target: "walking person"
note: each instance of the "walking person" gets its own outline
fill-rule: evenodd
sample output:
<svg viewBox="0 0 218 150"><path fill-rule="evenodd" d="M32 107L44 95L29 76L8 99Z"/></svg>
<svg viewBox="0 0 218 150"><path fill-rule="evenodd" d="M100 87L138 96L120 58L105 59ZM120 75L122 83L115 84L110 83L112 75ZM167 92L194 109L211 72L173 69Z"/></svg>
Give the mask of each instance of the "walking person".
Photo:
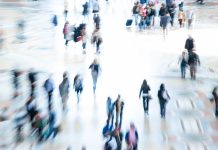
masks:
<svg viewBox="0 0 218 150"><path fill-rule="evenodd" d="M138 20L139 16L140 6L138 5L140 5L138 1L136 2L135 2L133 7L132 10L133 15L135 19L135 24L137 27L138 23Z"/></svg>
<svg viewBox="0 0 218 150"><path fill-rule="evenodd" d="M175 2L171 1L170 5L168 7L168 11L170 15L170 17L171 19L170 18L171 27L175 26L174 25L174 20L176 12L176 6Z"/></svg>
<svg viewBox="0 0 218 150"><path fill-rule="evenodd" d="M88 1L87 1L82 5L83 9L82 16L83 14L84 18L88 15L88 11L89 7Z"/></svg>
<svg viewBox="0 0 218 150"><path fill-rule="evenodd" d="M162 83L160 86L160 88L158 92L158 96L160 107L160 112L161 118L165 118L166 110L166 105L170 99L170 97L166 89L165 90L165 85Z"/></svg>
<svg viewBox="0 0 218 150"><path fill-rule="evenodd" d="M185 14L183 10L180 10L178 14L178 19L180 27L181 28L185 26L185 22L186 18Z"/></svg>
<svg viewBox="0 0 218 150"><path fill-rule="evenodd" d="M89 65L89 69L91 69L91 73L93 81L93 90L95 94L97 82L100 72L101 72L101 68L99 63L96 58L95 60L94 58L94 60L90 66Z"/></svg>
<svg viewBox="0 0 218 150"><path fill-rule="evenodd" d="M69 3L68 5L68 0L64 0L64 12L65 22L67 20L68 12L68 7Z"/></svg>
<svg viewBox="0 0 218 150"><path fill-rule="evenodd" d="M67 107L66 105L69 98L69 90L70 86L69 79L67 72L64 72L63 75L63 79L59 86L59 92L61 97L63 109L65 112Z"/></svg>
<svg viewBox="0 0 218 150"><path fill-rule="evenodd" d="M86 50L87 38L88 40L87 34L86 27L81 30L82 42L83 54L86 54Z"/></svg>
<svg viewBox="0 0 218 150"><path fill-rule="evenodd" d="M63 31L64 37L64 38L66 41L65 42L66 47L67 46L69 41L73 38L71 34L71 29L70 25L68 21L66 21L64 25Z"/></svg>
<svg viewBox="0 0 218 150"><path fill-rule="evenodd" d="M193 51L189 53L188 62L188 63L190 67L190 72L191 78L192 80L196 80L196 76L197 68L198 64L200 67L200 60L198 55Z"/></svg>
<svg viewBox="0 0 218 150"><path fill-rule="evenodd" d="M114 116L114 107L111 97L108 97L107 100L106 106L107 114L109 122L111 121L111 124L113 124Z"/></svg>
<svg viewBox="0 0 218 150"><path fill-rule="evenodd" d="M96 28L93 32L92 34L91 41L92 44L96 45L96 54L99 54L100 53L99 49L100 51L100 46L102 43L103 42L100 30L100 28Z"/></svg>
<svg viewBox="0 0 218 150"><path fill-rule="evenodd" d="M118 123L118 124L121 128L122 123L122 119L123 113L124 103L121 99L121 97L119 94L116 100L113 105L114 105L114 107L116 111L116 122L114 123Z"/></svg>
<svg viewBox="0 0 218 150"><path fill-rule="evenodd" d="M142 94L143 103L144 113L148 115L149 113L148 114L149 108L149 102L151 99L151 97L149 93L150 89L150 86L148 85L146 80L144 79L140 89L139 95L139 99L140 98Z"/></svg>
<svg viewBox="0 0 218 150"><path fill-rule="evenodd" d="M130 123L130 128L127 132L125 136L125 140L127 145L127 150L137 150L138 148L138 133L136 128L135 127L134 123Z"/></svg>
<svg viewBox="0 0 218 150"><path fill-rule="evenodd" d="M178 1L179 11L183 11L184 0L180 0Z"/></svg>
<svg viewBox="0 0 218 150"><path fill-rule="evenodd" d="M215 101L215 115L217 119L218 117L218 86L215 86L212 92L213 98L214 103Z"/></svg>
<svg viewBox="0 0 218 150"><path fill-rule="evenodd" d="M194 19L194 12L192 10L188 10L187 13L188 26L188 30L189 29L192 27Z"/></svg>
<svg viewBox="0 0 218 150"><path fill-rule="evenodd" d="M48 102L48 111L50 111L52 106L52 99L54 88L54 82L52 78L52 75L50 75L49 78L47 78L43 86L44 86L44 88L47 94Z"/></svg>
<svg viewBox="0 0 218 150"><path fill-rule="evenodd" d="M161 27L162 27L164 39L166 38L166 35L168 35L168 30L169 24L171 20L169 13L168 12L164 15L166 16L162 16L160 22Z"/></svg>
<svg viewBox="0 0 218 150"><path fill-rule="evenodd" d="M179 57L178 64L180 64L181 75L182 76L180 77L185 79L186 71L186 69L188 65L188 54L184 51L183 51L181 56Z"/></svg>
<svg viewBox="0 0 218 150"><path fill-rule="evenodd" d="M55 13L52 17L52 22L55 28L58 24L58 19L56 14Z"/></svg>
<svg viewBox="0 0 218 150"><path fill-rule="evenodd" d="M13 79L14 93L14 97L15 99L18 95L19 97L20 91L19 93L19 89L21 89L20 76L24 73L20 70L18 69L14 69L10 72L12 72L12 77L13 75L12 79Z"/></svg>
<svg viewBox="0 0 218 150"><path fill-rule="evenodd" d="M30 91L30 95L31 97L35 97L36 95L36 87L37 77L37 73L32 69L34 68L31 68L28 74L28 78L30 83L31 90Z"/></svg>
<svg viewBox="0 0 218 150"><path fill-rule="evenodd" d="M74 89L77 94L77 102L78 104L80 100L80 96L83 90L83 80L82 75L78 74L74 77L74 81L73 85Z"/></svg>

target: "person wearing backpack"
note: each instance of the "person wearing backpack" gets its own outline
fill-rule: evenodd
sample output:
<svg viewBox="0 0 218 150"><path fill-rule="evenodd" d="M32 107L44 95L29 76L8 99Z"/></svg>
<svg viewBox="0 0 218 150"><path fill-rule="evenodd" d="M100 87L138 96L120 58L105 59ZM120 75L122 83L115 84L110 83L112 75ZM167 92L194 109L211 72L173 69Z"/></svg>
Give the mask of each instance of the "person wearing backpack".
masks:
<svg viewBox="0 0 218 150"><path fill-rule="evenodd" d="M96 58L95 60L94 58L94 60L90 66L89 65L89 69L91 69L91 73L93 81L93 88L94 94L96 90L97 80L101 71L101 68L99 63Z"/></svg>
<svg viewBox="0 0 218 150"><path fill-rule="evenodd" d="M184 51L183 51L181 56L179 57L178 64L180 64L181 75L182 76L180 77L185 79L187 64L188 66L188 54Z"/></svg>
<svg viewBox="0 0 218 150"><path fill-rule="evenodd" d="M63 77L63 79L59 86L59 92L62 100L63 110L66 110L66 104L68 100L69 96L69 90L70 86L69 79L67 73L68 72L64 72Z"/></svg>
<svg viewBox="0 0 218 150"><path fill-rule="evenodd" d="M196 53L192 51L192 52L189 53L188 63L190 67L190 71L191 79L194 80L196 79L197 65L201 66L200 65L200 61L199 57Z"/></svg>
<svg viewBox="0 0 218 150"><path fill-rule="evenodd" d="M215 86L212 92L213 98L214 99L210 102L215 101L215 115L217 119L218 117L218 86Z"/></svg>
<svg viewBox="0 0 218 150"><path fill-rule="evenodd" d="M74 77L74 81L73 85L74 89L77 94L77 103L79 103L80 99L80 94L82 93L83 89L83 79L81 75L79 74L78 74Z"/></svg>

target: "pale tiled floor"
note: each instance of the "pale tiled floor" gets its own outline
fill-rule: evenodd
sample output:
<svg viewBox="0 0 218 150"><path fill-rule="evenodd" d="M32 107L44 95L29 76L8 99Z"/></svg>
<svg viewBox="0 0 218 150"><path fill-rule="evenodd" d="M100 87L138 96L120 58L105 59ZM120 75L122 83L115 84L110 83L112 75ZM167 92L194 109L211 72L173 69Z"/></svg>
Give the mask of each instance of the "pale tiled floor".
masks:
<svg viewBox="0 0 218 150"><path fill-rule="evenodd" d="M73 149L78 150L84 145L90 150L97 150L102 149L104 141L101 132L106 120L106 100L109 95L114 101L118 93L120 93L125 102L122 131L125 133L131 120L134 122L139 132L139 150L143 150L147 149L152 150L202 150L216 150L218 145L217 121L214 117L213 112L213 106L208 100L212 88L218 81L217 75L218 71L217 50L218 19L213 15L217 15L217 1L209 1L203 6L197 5L192 1L187 2L185 9L191 8L196 11L197 19L195 23L195 28L191 30L183 29L178 29L177 19L175 29L171 29L165 41L158 26L158 17L156 24L157 27L144 32L138 32L133 25L131 31L125 28L125 20L130 17L132 1L116 0L110 0L109 4L101 0L101 12L102 24L101 28L103 37L102 53L98 56L94 54L95 51L92 45L88 42L86 55L82 55L81 43L70 43L67 49L65 47L62 33L62 29L64 21L62 14L63 8L63 4L61 0L45 0L33 7L31 3L24 3L23 7L10 4L5 6L4 3L0 3L0 16L2 19L7 38L4 47L0 56L0 67L1 71L0 76L1 86L0 95L2 102L7 102L11 99L12 89L10 83L10 77L7 71L16 66L25 70L32 67L41 72L39 76L38 93L37 101L41 109L46 113L46 101L44 96L44 92L41 86L47 75L50 72L54 73L55 84L57 88L64 70L69 71L71 82L76 73L81 72L84 76L84 82L85 86L79 105L77 105L75 93L72 92L68 103L69 111L65 117L59 109L60 101L57 89L55 92L55 105L58 111L58 118L62 120L62 130L54 141L49 141L40 145L35 144L34 139L29 137L22 143L16 147L16 150L28 150L32 149L53 150L65 150L68 145L71 145ZM189 33L192 34L196 42L196 48L202 62L196 81L191 81L187 70L187 80L180 79L179 67L177 64L178 57L184 49L184 43ZM145 117L143 113L142 101L138 100L138 94L141 83L145 77L151 86L153 99L150 104L149 117ZM161 82L165 83L168 90L172 98L167 107L167 116L165 120L161 120L159 114L159 106L157 98L157 92ZM96 97L92 94L92 80L88 66L96 56L98 57L102 66L102 72L98 82ZM27 41L23 43L17 43L14 37L15 33L15 20L21 17L25 17L27 21L27 26L25 34L27 37ZM77 0L72 2L70 7L69 22L78 24L82 21L81 12L81 1ZM22 77L23 88L21 90L24 94L16 100L11 102L11 107L12 111L17 105L25 101L28 93L27 84L24 73ZM53 12L58 14L60 24L56 29L52 28L50 21ZM92 17L92 13L88 20L87 19L89 36L93 30ZM3 123L0 123L1 130L5 129ZM6 129L12 135L11 128ZM123 149L126 145L123 141ZM2 142L3 137L0 136Z"/></svg>

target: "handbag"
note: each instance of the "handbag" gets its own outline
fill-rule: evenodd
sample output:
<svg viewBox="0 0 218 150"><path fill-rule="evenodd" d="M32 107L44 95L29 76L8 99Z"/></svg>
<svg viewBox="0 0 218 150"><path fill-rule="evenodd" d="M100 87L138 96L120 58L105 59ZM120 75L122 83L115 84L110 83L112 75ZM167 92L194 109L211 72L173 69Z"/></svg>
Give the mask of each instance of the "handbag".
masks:
<svg viewBox="0 0 218 150"><path fill-rule="evenodd" d="M167 91L165 90L163 93L163 97L167 102L170 98Z"/></svg>

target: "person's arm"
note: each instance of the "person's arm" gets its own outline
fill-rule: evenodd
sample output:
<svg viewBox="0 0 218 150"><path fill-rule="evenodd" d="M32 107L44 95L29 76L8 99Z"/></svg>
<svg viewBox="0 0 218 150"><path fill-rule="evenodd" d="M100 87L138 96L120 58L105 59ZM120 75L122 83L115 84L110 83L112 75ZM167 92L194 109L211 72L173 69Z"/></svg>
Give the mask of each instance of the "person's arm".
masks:
<svg viewBox="0 0 218 150"><path fill-rule="evenodd" d="M197 56L198 63L199 67L201 63L200 62L199 56Z"/></svg>
<svg viewBox="0 0 218 150"><path fill-rule="evenodd" d="M90 70L93 66L93 65L92 63L89 67Z"/></svg>
<svg viewBox="0 0 218 150"><path fill-rule="evenodd" d="M141 86L139 94L139 99L141 97L142 87L143 86Z"/></svg>
<svg viewBox="0 0 218 150"><path fill-rule="evenodd" d="M170 100L170 97L167 90L166 91L167 96Z"/></svg>

